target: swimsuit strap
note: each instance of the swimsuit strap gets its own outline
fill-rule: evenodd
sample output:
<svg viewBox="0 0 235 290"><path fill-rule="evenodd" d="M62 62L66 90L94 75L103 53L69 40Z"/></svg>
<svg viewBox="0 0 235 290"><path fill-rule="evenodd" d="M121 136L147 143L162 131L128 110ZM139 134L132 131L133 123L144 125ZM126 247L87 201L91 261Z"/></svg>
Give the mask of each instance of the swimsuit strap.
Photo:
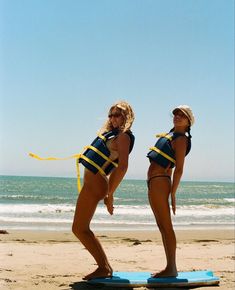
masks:
<svg viewBox="0 0 235 290"><path fill-rule="evenodd" d="M151 177L147 180L147 185L149 190L150 188L150 181L155 178L159 178L163 177L164 178L168 178L171 182L171 176L167 175L155 175Z"/></svg>

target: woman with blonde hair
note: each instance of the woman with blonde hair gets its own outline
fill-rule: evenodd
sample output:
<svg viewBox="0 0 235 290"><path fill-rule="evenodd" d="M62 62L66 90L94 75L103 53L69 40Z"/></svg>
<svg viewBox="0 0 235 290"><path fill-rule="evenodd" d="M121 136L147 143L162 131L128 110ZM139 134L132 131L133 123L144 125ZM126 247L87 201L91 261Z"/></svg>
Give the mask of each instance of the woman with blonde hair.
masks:
<svg viewBox="0 0 235 290"><path fill-rule="evenodd" d="M106 122L97 137L80 157L78 161L85 166L83 184L81 191L78 198L73 222L72 231L94 258L98 266L96 270L83 278L86 280L96 278L112 276L113 270L103 249L99 241L90 228L90 223L94 214L99 201L103 199L110 214L113 214L113 196L115 191L124 177L128 167L128 162L129 156L134 144L134 137L130 129L134 120L134 114L130 105L124 101L120 101L115 104L109 109L108 118Z"/></svg>

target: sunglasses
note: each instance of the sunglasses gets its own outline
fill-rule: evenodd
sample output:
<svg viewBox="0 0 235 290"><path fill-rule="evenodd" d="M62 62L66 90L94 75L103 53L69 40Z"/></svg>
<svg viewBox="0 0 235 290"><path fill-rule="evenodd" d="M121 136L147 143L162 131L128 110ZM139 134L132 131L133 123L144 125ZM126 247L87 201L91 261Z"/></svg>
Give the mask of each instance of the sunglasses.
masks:
<svg viewBox="0 0 235 290"><path fill-rule="evenodd" d="M109 118L113 118L111 117L117 118L121 116L121 113L112 113L108 115Z"/></svg>

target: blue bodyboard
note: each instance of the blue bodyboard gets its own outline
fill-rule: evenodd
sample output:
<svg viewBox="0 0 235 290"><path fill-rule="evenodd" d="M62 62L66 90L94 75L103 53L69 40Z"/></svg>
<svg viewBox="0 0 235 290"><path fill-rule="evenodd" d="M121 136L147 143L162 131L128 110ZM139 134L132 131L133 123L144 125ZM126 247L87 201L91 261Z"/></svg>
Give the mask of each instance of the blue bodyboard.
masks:
<svg viewBox="0 0 235 290"><path fill-rule="evenodd" d="M204 286L219 285L219 277L214 276L213 272L208 270L208 271L179 272L177 277L157 278L152 278L150 272L114 272L112 277L108 278L98 278L89 280L88 283L92 284L116 287L150 287L148 288L155 287L175 287Z"/></svg>

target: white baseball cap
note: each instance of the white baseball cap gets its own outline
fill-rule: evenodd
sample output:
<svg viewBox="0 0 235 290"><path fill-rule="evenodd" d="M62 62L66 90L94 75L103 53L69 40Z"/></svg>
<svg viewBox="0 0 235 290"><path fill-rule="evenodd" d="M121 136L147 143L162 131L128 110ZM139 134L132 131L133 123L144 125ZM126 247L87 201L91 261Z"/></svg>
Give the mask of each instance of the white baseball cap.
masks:
<svg viewBox="0 0 235 290"><path fill-rule="evenodd" d="M179 110L189 119L190 125L191 127L194 124L195 120L193 113L191 109L188 105L181 105L177 106L177 107L173 109L172 113L174 114L177 110Z"/></svg>

